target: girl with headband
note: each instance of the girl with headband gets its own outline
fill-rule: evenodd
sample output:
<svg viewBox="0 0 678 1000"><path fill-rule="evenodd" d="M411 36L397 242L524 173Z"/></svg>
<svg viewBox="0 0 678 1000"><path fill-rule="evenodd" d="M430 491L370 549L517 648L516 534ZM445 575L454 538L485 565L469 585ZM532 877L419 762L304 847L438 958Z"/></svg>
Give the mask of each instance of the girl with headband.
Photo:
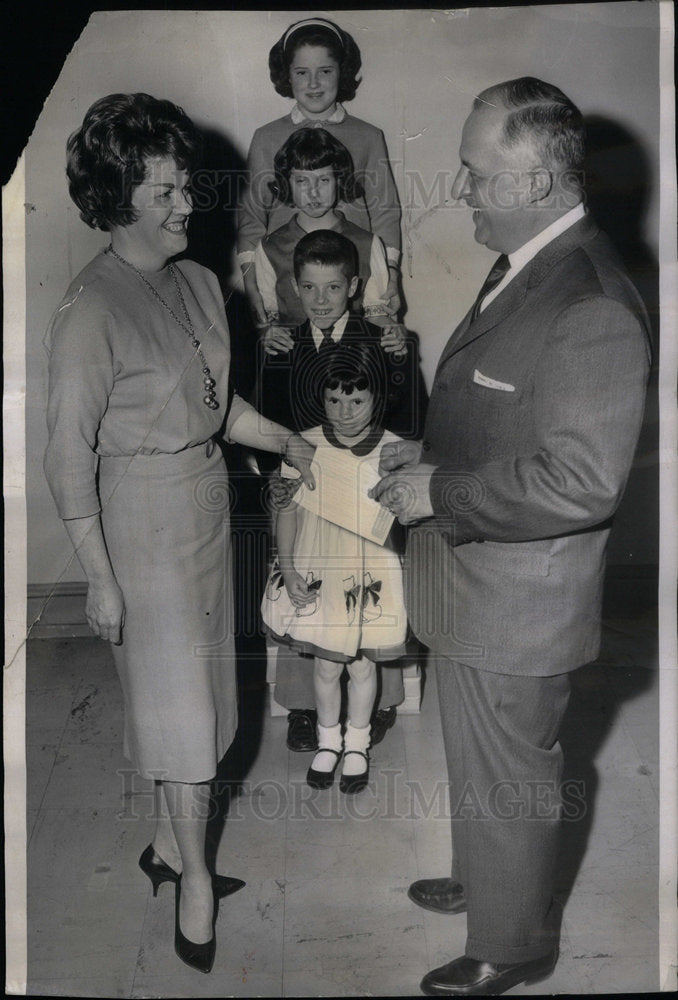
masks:
<svg viewBox="0 0 678 1000"><path fill-rule="evenodd" d="M302 127L322 127L347 147L353 160L356 176L364 191L362 199L342 205L342 210L350 221L380 236L386 248L389 271L386 299L389 311L394 319L400 307L398 288L400 245L400 203L390 167L383 133L377 127L348 114L342 103L353 99L359 84L360 52L352 36L332 22L321 18L308 18L292 25L272 48L269 55L270 77L278 94L296 99L290 113L257 129L253 137L248 156L249 185L239 204L238 237L238 257L243 273L245 287L257 326L263 329L267 326L266 312L256 284L253 262L257 245L265 235L277 229L290 219L294 208L275 200L269 185L274 179L274 156L293 132Z"/></svg>

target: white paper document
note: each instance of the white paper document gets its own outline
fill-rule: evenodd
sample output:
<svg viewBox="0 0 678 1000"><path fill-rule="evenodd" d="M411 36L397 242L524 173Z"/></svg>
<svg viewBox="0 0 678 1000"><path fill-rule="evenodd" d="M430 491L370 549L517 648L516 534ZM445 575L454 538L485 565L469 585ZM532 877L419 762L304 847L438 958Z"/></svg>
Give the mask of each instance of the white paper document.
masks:
<svg viewBox="0 0 678 1000"><path fill-rule="evenodd" d="M302 484L294 495L295 502L311 512L354 533L366 538L380 545L384 544L395 518L390 511L368 496L368 490L379 482L378 456L357 457L348 449L318 445L311 467L316 483L316 490L312 491ZM282 475L287 478L298 478L298 472L283 465Z"/></svg>

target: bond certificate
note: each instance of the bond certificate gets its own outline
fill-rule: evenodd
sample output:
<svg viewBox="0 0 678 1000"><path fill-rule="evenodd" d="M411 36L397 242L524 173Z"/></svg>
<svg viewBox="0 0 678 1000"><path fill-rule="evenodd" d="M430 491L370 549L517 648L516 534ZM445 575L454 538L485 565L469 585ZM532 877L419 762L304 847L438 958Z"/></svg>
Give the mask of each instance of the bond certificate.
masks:
<svg viewBox="0 0 678 1000"><path fill-rule="evenodd" d="M380 545L384 544L393 523L394 517L389 510L368 496L368 492L380 479L378 471L379 456L356 457L350 450L319 444L311 467L316 483L316 490L309 490L303 483L294 495L294 500L302 507L319 516ZM281 474L286 478L299 478L299 472L283 465Z"/></svg>

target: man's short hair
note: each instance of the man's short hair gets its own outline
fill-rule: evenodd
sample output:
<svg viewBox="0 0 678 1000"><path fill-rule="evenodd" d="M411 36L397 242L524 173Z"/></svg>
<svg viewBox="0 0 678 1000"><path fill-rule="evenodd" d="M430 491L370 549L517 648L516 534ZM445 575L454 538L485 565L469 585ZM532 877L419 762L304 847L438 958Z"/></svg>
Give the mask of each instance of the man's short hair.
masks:
<svg viewBox="0 0 678 1000"><path fill-rule="evenodd" d="M510 151L523 142L530 143L540 157L543 166L558 172L566 170L581 170L583 165L585 129L581 112L559 88L533 77L523 77L492 86L481 92L474 100L473 110L481 110L489 106L502 108L507 111L503 129L503 146Z"/></svg>
<svg viewBox="0 0 678 1000"><path fill-rule="evenodd" d="M317 264L325 266L339 266L349 283L358 272L357 250L352 241L343 235L331 230L315 230L305 235L297 244L294 251L293 260L295 280L299 278L301 268L308 263Z"/></svg>

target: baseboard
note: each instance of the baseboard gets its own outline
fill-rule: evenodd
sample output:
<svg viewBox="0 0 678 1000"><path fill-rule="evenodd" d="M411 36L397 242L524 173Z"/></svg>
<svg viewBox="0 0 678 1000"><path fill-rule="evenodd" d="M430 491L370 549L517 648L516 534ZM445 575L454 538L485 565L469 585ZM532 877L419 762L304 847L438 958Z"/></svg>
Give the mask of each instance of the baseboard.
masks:
<svg viewBox="0 0 678 1000"><path fill-rule="evenodd" d="M28 633L31 638L58 638L91 637L92 633L87 624L85 613L87 585L84 581L55 584L29 584L27 595L27 621Z"/></svg>

